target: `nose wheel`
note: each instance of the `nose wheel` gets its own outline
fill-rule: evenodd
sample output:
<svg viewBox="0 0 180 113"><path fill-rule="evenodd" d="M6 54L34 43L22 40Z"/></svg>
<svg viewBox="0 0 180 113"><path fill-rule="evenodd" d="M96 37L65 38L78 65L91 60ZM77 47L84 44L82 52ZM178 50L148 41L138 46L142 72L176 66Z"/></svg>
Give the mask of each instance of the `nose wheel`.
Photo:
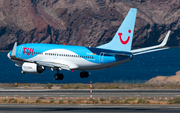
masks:
<svg viewBox="0 0 180 113"><path fill-rule="evenodd" d="M88 78L89 77L89 73L86 71L84 72L83 70L80 74L80 77L83 78Z"/></svg>

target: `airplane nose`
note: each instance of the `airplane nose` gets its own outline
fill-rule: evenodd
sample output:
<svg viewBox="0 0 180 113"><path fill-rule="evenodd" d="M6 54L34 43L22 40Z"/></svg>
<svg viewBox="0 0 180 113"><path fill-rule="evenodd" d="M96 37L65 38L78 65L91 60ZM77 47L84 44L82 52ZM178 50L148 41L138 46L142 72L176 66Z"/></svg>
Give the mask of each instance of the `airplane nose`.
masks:
<svg viewBox="0 0 180 113"><path fill-rule="evenodd" d="M7 56L10 60L10 51L7 55Z"/></svg>

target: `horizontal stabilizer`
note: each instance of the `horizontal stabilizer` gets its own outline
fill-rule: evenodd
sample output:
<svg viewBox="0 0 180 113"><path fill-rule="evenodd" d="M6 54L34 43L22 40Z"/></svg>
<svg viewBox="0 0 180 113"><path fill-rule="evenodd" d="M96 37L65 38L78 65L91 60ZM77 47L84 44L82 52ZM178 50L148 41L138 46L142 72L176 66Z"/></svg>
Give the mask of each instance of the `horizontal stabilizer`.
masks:
<svg viewBox="0 0 180 113"><path fill-rule="evenodd" d="M170 32L172 31L168 31L168 33L167 33L165 38L164 39L161 44L154 46L143 48L132 50L130 51L134 54L132 55L136 55L146 53L156 51L163 50L165 49L158 49L156 48L160 48L166 45L167 42L170 35ZM157 50L152 50L155 49ZM167 49L167 48L166 47L166 49Z"/></svg>
<svg viewBox="0 0 180 113"><path fill-rule="evenodd" d="M158 48L160 49L155 49L147 51L139 52L132 55L137 55L146 53L158 51L168 49L170 48Z"/></svg>

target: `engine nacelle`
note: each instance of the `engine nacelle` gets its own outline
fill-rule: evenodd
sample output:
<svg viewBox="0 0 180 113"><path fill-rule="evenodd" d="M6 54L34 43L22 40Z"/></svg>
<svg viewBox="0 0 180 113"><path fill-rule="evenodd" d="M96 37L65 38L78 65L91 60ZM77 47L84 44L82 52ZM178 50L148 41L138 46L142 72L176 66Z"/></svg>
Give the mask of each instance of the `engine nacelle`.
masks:
<svg viewBox="0 0 180 113"><path fill-rule="evenodd" d="M38 74L42 73L44 71L44 67L43 66L39 66L35 63L33 63L25 62L24 64L23 62L22 69L23 73L27 73Z"/></svg>

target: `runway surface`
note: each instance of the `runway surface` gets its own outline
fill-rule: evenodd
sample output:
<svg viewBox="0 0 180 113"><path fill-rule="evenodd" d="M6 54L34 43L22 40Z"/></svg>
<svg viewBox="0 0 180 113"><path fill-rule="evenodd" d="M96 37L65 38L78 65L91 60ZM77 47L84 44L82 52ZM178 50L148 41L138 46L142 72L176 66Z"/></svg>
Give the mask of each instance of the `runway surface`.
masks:
<svg viewBox="0 0 180 113"><path fill-rule="evenodd" d="M65 113L104 113L102 112L107 113L179 113L180 109L180 106L178 105L27 105L9 104L0 104L0 113L25 113L23 112L30 113L40 113L44 112L51 113L60 113L58 112Z"/></svg>
<svg viewBox="0 0 180 113"><path fill-rule="evenodd" d="M35 104L37 105L29 104L0 104L0 113L25 113L23 112L30 113L40 113L44 112L51 113L60 113L58 112L67 113L103 113L101 112L110 113L108 112L115 113L120 113L118 112L125 113L179 113L180 109L180 105L45 105ZM12 96L16 97L20 96L27 97L89 97L90 91L88 90L38 90L10 88L0 88L0 97L5 96ZM180 90L93 90L93 97L121 97L125 96L134 97L163 97L180 97Z"/></svg>
<svg viewBox="0 0 180 113"><path fill-rule="evenodd" d="M22 89L13 89L9 88L11 89L0 89L0 97L4 96L21 97L21 96L26 97L89 97L90 93L90 91L88 90L40 90ZM93 97L180 97L180 90L133 90L129 89L125 90L104 90L98 89L100 90L93 90Z"/></svg>

